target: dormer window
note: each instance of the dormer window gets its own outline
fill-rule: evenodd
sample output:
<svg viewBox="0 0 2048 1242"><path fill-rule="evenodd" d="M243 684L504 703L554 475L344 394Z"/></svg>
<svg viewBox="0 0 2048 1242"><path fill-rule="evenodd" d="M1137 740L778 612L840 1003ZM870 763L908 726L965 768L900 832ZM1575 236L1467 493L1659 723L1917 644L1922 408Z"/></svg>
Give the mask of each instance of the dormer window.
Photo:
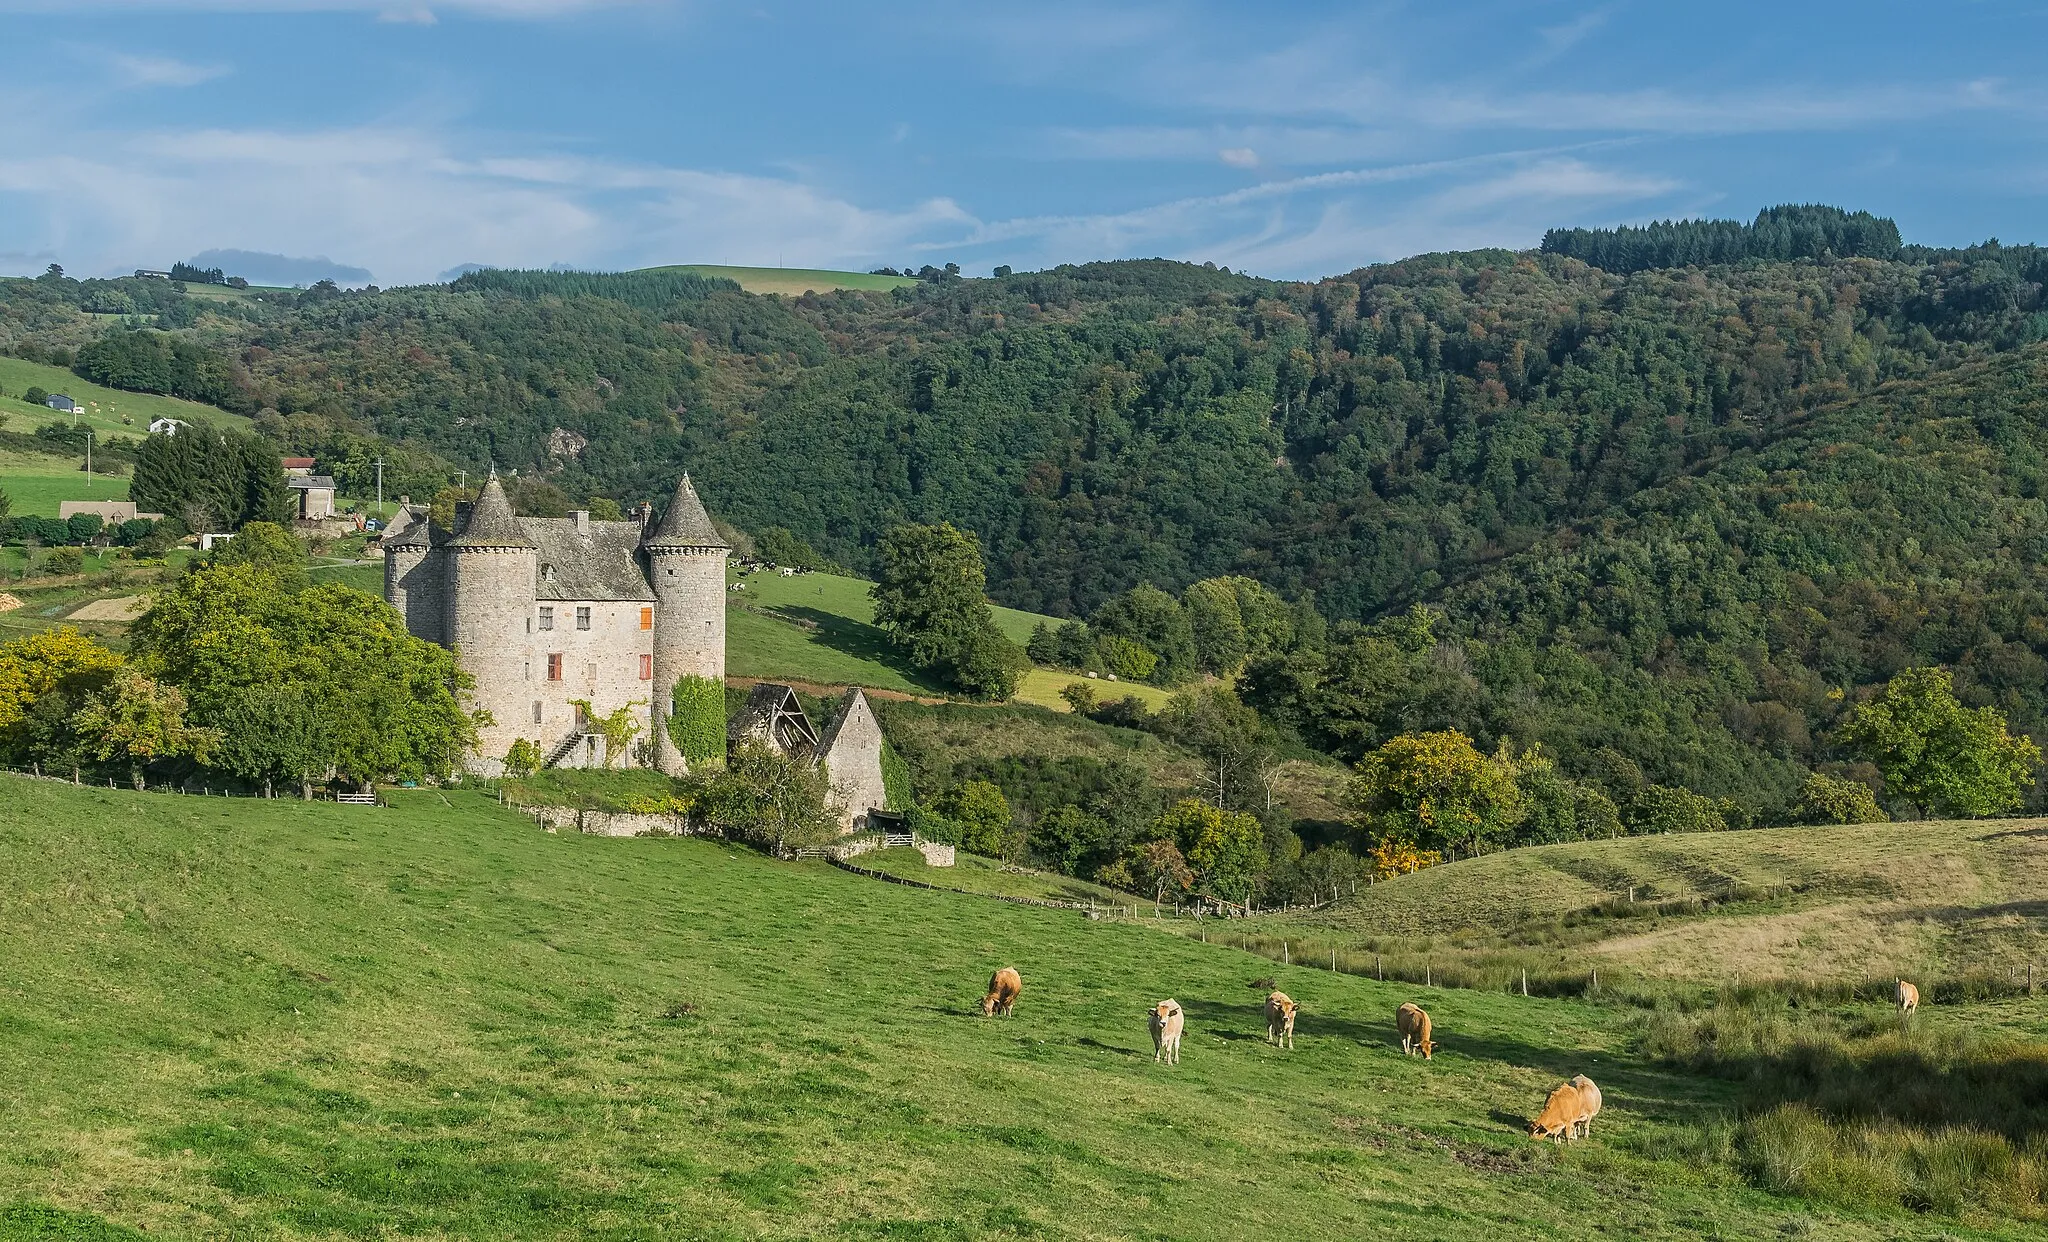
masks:
<svg viewBox="0 0 2048 1242"><path fill-rule="evenodd" d="M553 564L543 564L540 569L541 580L545 585L552 586L556 583L556 573Z"/></svg>

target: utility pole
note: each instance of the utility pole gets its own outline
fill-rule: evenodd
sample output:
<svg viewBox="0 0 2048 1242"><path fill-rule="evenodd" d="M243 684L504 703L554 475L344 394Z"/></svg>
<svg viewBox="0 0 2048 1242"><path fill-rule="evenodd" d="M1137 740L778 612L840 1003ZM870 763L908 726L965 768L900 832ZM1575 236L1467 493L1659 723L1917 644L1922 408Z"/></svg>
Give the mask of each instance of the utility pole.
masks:
<svg viewBox="0 0 2048 1242"><path fill-rule="evenodd" d="M376 468L377 512L380 520L384 519L384 506L382 493L384 464L380 455L374 462Z"/></svg>
<svg viewBox="0 0 2048 1242"><path fill-rule="evenodd" d="M466 490L466 469L458 470L458 490Z"/></svg>
<svg viewBox="0 0 2048 1242"><path fill-rule="evenodd" d="M88 426L86 430L85 443L86 487L90 489L92 472L91 452L92 442L92 429Z"/></svg>

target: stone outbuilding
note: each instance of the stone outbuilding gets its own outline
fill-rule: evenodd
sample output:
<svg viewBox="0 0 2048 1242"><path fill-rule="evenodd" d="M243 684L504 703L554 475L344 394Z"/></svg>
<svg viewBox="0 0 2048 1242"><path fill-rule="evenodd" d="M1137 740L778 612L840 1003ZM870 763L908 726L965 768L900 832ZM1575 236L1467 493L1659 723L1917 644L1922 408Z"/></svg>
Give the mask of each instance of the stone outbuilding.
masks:
<svg viewBox="0 0 2048 1242"><path fill-rule="evenodd" d="M881 726L862 690L855 688L847 693L820 740L818 752L840 806L843 832L867 831L872 813L883 811L888 801L883 773L882 756L884 737Z"/></svg>

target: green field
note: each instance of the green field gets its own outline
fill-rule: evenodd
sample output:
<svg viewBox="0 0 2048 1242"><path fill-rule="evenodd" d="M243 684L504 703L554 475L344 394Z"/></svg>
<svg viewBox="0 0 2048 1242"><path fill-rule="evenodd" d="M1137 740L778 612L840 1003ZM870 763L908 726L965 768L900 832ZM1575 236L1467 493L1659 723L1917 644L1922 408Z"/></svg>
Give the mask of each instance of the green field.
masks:
<svg viewBox="0 0 2048 1242"><path fill-rule="evenodd" d="M1633 1056L1628 1016L1600 1004L1415 988L1302 969L1133 925L891 885L712 842L551 836L474 793L396 790L391 809L127 793L0 776L0 1022L0 1237L867 1238L1356 1238L2037 1237L2032 1225L1891 1209L1840 1209L1755 1191L1691 1140L1733 1104L1734 1084L1659 1068ZM1521 1119L1559 1079L1582 1070L1602 1082L1608 1102L1592 1141L1561 1150L1525 1138ZM1259 976L1273 976L1305 1007L1293 1053L1267 1046L1258 1014ZM1153 1065L1142 1009L1169 994L1189 1008L1183 1065ZM1417 996L1433 1011L1441 1047L1433 1062L1402 1057L1392 1043L1391 1010ZM992 968L1008 963L1026 980L1015 1018L984 1020L973 1007ZM1970 1018L1933 1009L1927 1031Z"/></svg>
<svg viewBox="0 0 2048 1242"><path fill-rule="evenodd" d="M643 270L688 272L709 277L721 277L733 280L749 293L794 296L809 292L826 292L841 289L880 291L918 283L914 277L900 277L819 269L800 269L692 264L667 266Z"/></svg>
<svg viewBox="0 0 2048 1242"><path fill-rule="evenodd" d="M743 582L746 589L728 593L728 671L736 677L787 678L822 685L858 685L926 696L944 696L945 689L904 664L872 621L871 581L816 572L785 578L769 570L741 577L736 571L728 576L729 583ZM1023 643L1037 623L1053 619L1012 609L994 608L997 626L1014 641Z"/></svg>
<svg viewBox="0 0 2048 1242"><path fill-rule="evenodd" d="M82 468L84 458L68 459L58 456L0 451L0 489L8 494L11 514L56 516L63 500L122 500L128 497L128 477L102 474L96 470L89 480Z"/></svg>
<svg viewBox="0 0 2048 1242"><path fill-rule="evenodd" d="M2048 834L2043 821L1939 821L1640 837L1525 848L1444 865L1378 884L1313 915L1257 920L1263 933L1344 948L1368 944L1414 959L1428 952L1440 963L1526 960L1535 968L1581 972L1597 967L1612 981L1700 980L1757 984L1885 984L1899 974L1929 984L1976 979L2018 987L2032 962L2048 986Z"/></svg>
<svg viewBox="0 0 2048 1242"><path fill-rule="evenodd" d="M1093 902L1108 906L1126 906L1146 899L1070 877L1031 869L1007 869L1000 861L960 852L953 867L931 867L916 848L898 847L872 851L850 860L854 865L943 888L972 893L1060 901Z"/></svg>
<svg viewBox="0 0 2048 1242"><path fill-rule="evenodd" d="M238 416L211 406L160 395L126 392L90 383L67 369L0 355L0 413L0 422L9 430L25 433L50 420L72 421L73 417L19 399L30 385L70 396L88 411L75 421L92 426L99 435L145 436L150 421L166 416L197 424L227 425L241 421Z"/></svg>

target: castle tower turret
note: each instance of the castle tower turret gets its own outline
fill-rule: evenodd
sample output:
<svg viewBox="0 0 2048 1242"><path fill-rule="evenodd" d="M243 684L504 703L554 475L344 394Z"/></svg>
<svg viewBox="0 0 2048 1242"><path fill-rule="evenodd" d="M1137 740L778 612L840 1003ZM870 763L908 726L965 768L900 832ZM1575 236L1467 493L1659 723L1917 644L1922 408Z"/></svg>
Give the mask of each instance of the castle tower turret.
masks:
<svg viewBox="0 0 2048 1242"><path fill-rule="evenodd" d="M443 546L450 580L445 642L456 649L462 667L473 677L475 705L490 712L493 723L481 729L474 770L493 775L514 739L534 734L528 685L531 640L528 631L535 606L539 550L526 535L493 470L460 531ZM540 738L544 748L556 739Z"/></svg>
<svg viewBox="0 0 2048 1242"><path fill-rule="evenodd" d="M385 558L384 596L404 618L408 631L417 638L444 644L447 608L439 558L431 557L432 539L427 512L404 504L378 541Z"/></svg>
<svg viewBox="0 0 2048 1242"><path fill-rule="evenodd" d="M672 775L681 774L686 764L667 733L675 684L686 674L722 680L725 673L725 559L730 547L716 532L686 473L659 524L644 537L643 546L649 560L649 575L657 600L653 646L653 738L657 767Z"/></svg>

